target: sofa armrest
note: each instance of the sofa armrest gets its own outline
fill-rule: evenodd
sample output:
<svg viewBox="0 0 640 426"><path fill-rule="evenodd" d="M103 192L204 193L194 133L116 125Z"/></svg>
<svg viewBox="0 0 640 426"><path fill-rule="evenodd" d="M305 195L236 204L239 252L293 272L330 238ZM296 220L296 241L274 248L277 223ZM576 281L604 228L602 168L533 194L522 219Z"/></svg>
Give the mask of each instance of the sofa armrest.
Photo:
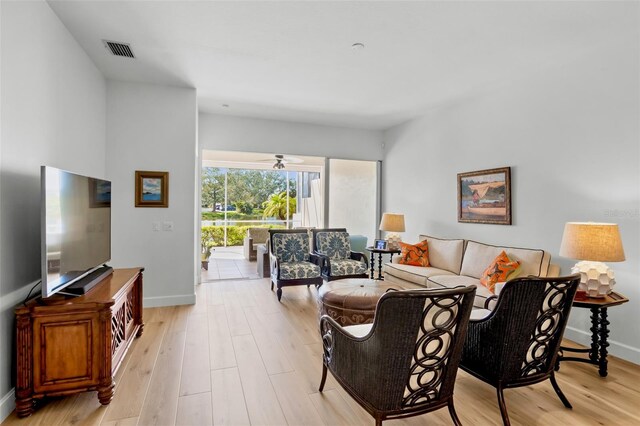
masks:
<svg viewBox="0 0 640 426"><path fill-rule="evenodd" d="M352 252L354 251L350 252L350 259L359 261L365 263L367 270L369 267L369 261L367 257L364 253L358 252Z"/></svg>
<svg viewBox="0 0 640 426"><path fill-rule="evenodd" d="M279 260L273 253L269 252L270 265L271 277L277 279L279 279Z"/></svg>
<svg viewBox="0 0 640 426"><path fill-rule="evenodd" d="M548 269L546 277L559 277L560 275L560 266L556 264L554 264L550 263Z"/></svg>

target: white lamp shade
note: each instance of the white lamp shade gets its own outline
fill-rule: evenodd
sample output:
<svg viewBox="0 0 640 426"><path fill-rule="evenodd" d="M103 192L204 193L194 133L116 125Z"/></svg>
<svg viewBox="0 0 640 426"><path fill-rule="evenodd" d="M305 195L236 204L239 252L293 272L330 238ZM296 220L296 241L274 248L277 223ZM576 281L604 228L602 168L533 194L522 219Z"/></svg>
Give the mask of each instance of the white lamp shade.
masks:
<svg viewBox="0 0 640 426"><path fill-rule="evenodd" d="M625 256L620 235L619 229L617 224L605 223L590 223L568 222L565 226L559 254L564 257L581 260L605 262L617 262L625 260Z"/></svg>
<svg viewBox="0 0 640 426"><path fill-rule="evenodd" d="M390 232L405 232L404 214L388 213L383 213L382 219L380 223L379 230Z"/></svg>

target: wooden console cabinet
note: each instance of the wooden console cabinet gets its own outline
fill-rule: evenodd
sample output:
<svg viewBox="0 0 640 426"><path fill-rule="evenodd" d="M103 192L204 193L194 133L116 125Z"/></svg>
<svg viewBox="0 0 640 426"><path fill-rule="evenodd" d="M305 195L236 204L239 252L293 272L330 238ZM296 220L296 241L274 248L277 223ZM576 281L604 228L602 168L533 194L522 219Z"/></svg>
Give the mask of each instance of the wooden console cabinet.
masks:
<svg viewBox="0 0 640 426"><path fill-rule="evenodd" d="M85 295L73 298L56 295L47 299L35 298L15 309L17 330L16 337L17 348L16 409L19 418L33 414L35 400L48 396L68 395L85 391L97 390L100 403L105 405L110 403L114 392L114 376L134 338L140 336L143 330L142 309L143 289L142 268L116 270Z"/></svg>

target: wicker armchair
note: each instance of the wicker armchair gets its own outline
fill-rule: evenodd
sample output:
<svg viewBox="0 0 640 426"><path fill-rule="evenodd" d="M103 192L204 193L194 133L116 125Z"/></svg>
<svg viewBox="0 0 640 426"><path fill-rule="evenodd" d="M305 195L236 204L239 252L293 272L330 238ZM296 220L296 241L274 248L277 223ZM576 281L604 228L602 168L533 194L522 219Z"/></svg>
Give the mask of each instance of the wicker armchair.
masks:
<svg viewBox="0 0 640 426"><path fill-rule="evenodd" d="M454 409L453 394L456 375L475 294L475 286L448 289L434 289L395 291L384 294L378 303L373 324L342 327L329 316L323 316L319 322L324 347L322 380L318 390L323 391L328 369L340 384L366 411L374 417L377 425L381 425L382 420L421 415L447 406L455 425L461 424Z"/></svg>
<svg viewBox="0 0 640 426"><path fill-rule="evenodd" d="M297 285L312 285L320 286L323 282L320 271L321 258L310 253L309 236L307 230L301 229L288 230L276 229L269 229L269 248L271 279L271 291L277 285L277 297L280 302L282 294L282 287Z"/></svg>
<svg viewBox="0 0 640 426"><path fill-rule="evenodd" d="M556 393L567 408L573 408L559 387L554 376L554 368L561 341L573 300L579 281L579 274L566 277L544 278L531 277L520 278L507 282L499 295L495 309L486 318L470 321L460 367L465 371L496 388L500 411L505 425L510 425L503 393L504 389L525 386L549 379Z"/></svg>
<svg viewBox="0 0 640 426"><path fill-rule="evenodd" d="M369 278L368 269L369 265L367 257L362 253L351 251L351 245L348 233L345 228L332 228L328 229L313 229L313 253L322 259L321 268L322 276L325 280L329 281L348 278Z"/></svg>

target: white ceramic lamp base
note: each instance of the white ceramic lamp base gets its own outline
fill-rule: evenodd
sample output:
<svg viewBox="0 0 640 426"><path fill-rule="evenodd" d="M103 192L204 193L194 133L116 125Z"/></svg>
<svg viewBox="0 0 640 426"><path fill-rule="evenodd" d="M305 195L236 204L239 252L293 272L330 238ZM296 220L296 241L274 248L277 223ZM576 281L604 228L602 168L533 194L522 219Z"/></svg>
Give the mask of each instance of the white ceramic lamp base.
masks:
<svg viewBox="0 0 640 426"><path fill-rule="evenodd" d="M571 269L571 273L580 273L580 283L578 289L586 292L589 297L596 298L603 298L612 291L615 281L613 270L605 264L601 262L589 261L580 261Z"/></svg>
<svg viewBox="0 0 640 426"><path fill-rule="evenodd" d="M397 233L388 233L387 236L387 240L388 244L387 248L391 250L395 249L399 250L400 249L400 245L399 244L401 240L400 235Z"/></svg>

